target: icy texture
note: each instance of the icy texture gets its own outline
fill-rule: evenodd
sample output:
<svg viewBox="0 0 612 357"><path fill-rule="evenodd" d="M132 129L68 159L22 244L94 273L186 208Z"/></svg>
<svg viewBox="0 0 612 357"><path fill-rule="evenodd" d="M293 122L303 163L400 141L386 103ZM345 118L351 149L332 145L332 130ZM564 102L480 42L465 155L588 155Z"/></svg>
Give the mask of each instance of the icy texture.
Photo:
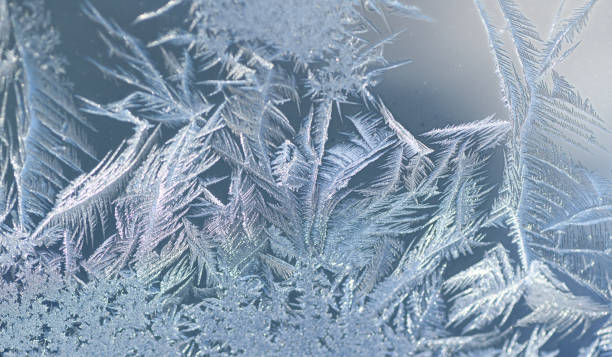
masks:
<svg viewBox="0 0 612 357"><path fill-rule="evenodd" d="M612 354L612 331L610 274L612 269L612 189L610 177L582 168L578 156L605 157L610 145L597 139L609 126L554 68L575 49L574 42L596 2L590 0L564 20L562 8L547 40L543 40L513 0L474 2L484 22L510 120L488 118L432 131L417 139L394 118L373 88L384 71L409 62L390 63L383 56L383 46L399 34L388 25L390 15L430 21L418 8L393 0L252 0L173 0L134 19L139 24L173 16L188 17L188 24L160 35L146 45L85 2L82 11L98 29L113 61L98 57L91 60L125 95L101 103L78 96L67 82L70 69L57 53L58 38L40 0L0 0L0 355L175 355L518 356L563 355L603 356ZM102 135L92 123L103 118L132 127L131 135L109 153L96 153L91 142ZM504 152L504 179L491 186L491 158Z"/></svg>

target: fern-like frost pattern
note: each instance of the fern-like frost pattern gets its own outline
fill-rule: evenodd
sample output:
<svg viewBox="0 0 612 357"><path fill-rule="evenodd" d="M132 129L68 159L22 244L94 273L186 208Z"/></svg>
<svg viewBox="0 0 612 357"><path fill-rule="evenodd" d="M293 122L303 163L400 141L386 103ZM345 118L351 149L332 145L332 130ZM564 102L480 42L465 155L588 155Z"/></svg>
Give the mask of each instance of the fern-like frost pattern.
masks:
<svg viewBox="0 0 612 357"><path fill-rule="evenodd" d="M383 49L403 32L393 26L395 19L436 22L417 7L399 0L171 0L157 8L145 8L125 27L86 0L79 8L109 52L91 57L88 65L118 89L109 97L87 97L74 88L60 33L42 0L0 0L0 355L253 356L612 356L612 240L612 176L581 164L581 157L607 157L610 144L603 139L610 126L556 69L576 48L576 42L598 0L587 1L568 16L562 0L550 33L544 39L514 0L473 0L486 33L507 112L414 136L375 93L384 73L411 61L388 61ZM107 136L109 128L125 128L121 142L103 151L94 139ZM154 36L144 40L129 32L139 26L155 28ZM493 166L503 156L503 177L496 180Z"/></svg>

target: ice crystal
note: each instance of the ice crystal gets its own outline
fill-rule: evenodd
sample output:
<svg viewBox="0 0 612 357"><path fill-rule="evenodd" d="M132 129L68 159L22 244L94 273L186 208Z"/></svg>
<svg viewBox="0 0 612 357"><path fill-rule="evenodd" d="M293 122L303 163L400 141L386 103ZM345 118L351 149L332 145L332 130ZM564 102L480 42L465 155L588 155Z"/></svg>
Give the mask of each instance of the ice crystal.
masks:
<svg viewBox="0 0 612 357"><path fill-rule="evenodd" d="M272 355L507 356L564 355L602 356L612 353L612 293L610 289L612 200L611 178L583 167L578 155L603 156L610 144L597 139L609 126L556 68L575 48L575 40L597 1L590 0L564 20L563 2L548 38L544 40L513 0L499 0L496 4L475 0L487 34L509 119L501 113L468 123L436 129L418 137L407 131L377 95L375 87L384 72L410 61L390 62L382 48L402 33L391 26L390 18L401 15L412 21L432 21L418 7L393 0L171 0L159 8L146 8L133 22L139 26L166 19L175 26L144 42L87 1L80 8L108 50L108 59L100 55L89 60L117 90L102 99L81 97L70 83L71 69L61 54L60 37L41 0L0 1L0 355ZM107 127L130 128L121 143L107 152L96 152L95 138L108 136ZM492 157L504 151L503 178L491 186Z"/></svg>

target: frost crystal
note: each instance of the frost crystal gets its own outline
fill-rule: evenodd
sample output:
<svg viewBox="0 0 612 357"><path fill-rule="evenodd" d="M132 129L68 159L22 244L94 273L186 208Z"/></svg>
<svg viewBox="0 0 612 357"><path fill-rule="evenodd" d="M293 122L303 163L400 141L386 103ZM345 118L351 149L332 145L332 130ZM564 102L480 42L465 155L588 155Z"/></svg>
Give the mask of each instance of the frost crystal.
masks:
<svg viewBox="0 0 612 357"><path fill-rule="evenodd" d="M482 18L510 120L499 119L502 114L413 136L374 93L383 73L410 61L391 62L383 56L383 47L402 34L391 26L393 17L432 21L418 7L394 0L174 0L136 16L133 25L172 28L143 41L87 1L80 9L109 51L106 57L97 53L89 62L105 76L93 86L112 85L112 93L86 99L70 82L74 72L60 54L64 48L43 0L0 0L0 355L188 355L505 356L612 355L612 240L612 176L584 168L579 157L605 157L610 144L599 139L609 126L556 68L571 52L597 0L588 1L564 19L563 0L548 38L544 40L513 0L473 1ZM504 153L503 178L491 186L493 158ZM115 146L109 134L127 132ZM114 147L100 151L100 141Z"/></svg>

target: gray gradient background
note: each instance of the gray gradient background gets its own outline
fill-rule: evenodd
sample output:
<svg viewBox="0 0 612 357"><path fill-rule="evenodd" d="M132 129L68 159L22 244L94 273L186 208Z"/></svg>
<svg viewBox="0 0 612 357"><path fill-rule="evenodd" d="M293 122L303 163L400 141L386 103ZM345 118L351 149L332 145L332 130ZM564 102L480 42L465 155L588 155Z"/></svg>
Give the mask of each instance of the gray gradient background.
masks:
<svg viewBox="0 0 612 357"><path fill-rule="evenodd" d="M389 72L376 90L399 120L416 135L437 127L478 120L495 113L498 118L507 118L507 112L501 100L501 93L483 24L472 0L414 0L409 2L418 6L436 21L432 23L410 21L392 22L393 29L408 28L394 43L386 48L386 56L396 60L410 58L415 62ZM562 74L578 89L583 97L588 97L602 118L612 125L612 0L600 0L594 7L587 25L576 39L582 42L570 57L556 68ZM536 26L543 39L547 38L554 17L559 5L559 0L517 0L521 8ZM587 159L589 166L607 171L612 167L608 154L596 154ZM570 15L572 10L582 5L585 0L567 0L565 6L564 16ZM494 9L497 1L484 0ZM611 137L601 138L610 144Z"/></svg>

